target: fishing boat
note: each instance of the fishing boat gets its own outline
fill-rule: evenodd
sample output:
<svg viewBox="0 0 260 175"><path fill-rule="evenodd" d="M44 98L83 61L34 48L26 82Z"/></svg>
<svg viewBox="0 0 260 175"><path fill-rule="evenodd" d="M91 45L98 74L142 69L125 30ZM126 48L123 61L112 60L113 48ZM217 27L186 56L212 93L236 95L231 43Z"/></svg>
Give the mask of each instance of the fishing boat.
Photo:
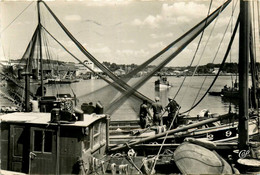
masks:
<svg viewBox="0 0 260 175"><path fill-rule="evenodd" d="M77 82L78 82L80 81L73 76L73 72L65 72L63 76L62 75L56 76L52 75L51 77L47 78L47 82L45 83L50 84L69 84Z"/></svg>
<svg viewBox="0 0 260 175"><path fill-rule="evenodd" d="M170 81L168 81L166 76L160 76L160 78L159 79L155 81L155 90L164 90L170 88L171 86L169 82Z"/></svg>
<svg viewBox="0 0 260 175"><path fill-rule="evenodd" d="M56 78L54 79L47 79L47 84L69 84L74 83L79 81L80 80L72 79L62 79Z"/></svg>
<svg viewBox="0 0 260 175"><path fill-rule="evenodd" d="M238 99L239 97L239 92L238 87L229 87L226 85L220 90L222 91L211 91L210 90L209 95L217 96L221 96L225 98L234 99Z"/></svg>
<svg viewBox="0 0 260 175"><path fill-rule="evenodd" d="M237 82L236 82L234 87L227 87L227 85L225 85L223 89L221 91L223 97L230 98L239 98L239 93L238 86Z"/></svg>

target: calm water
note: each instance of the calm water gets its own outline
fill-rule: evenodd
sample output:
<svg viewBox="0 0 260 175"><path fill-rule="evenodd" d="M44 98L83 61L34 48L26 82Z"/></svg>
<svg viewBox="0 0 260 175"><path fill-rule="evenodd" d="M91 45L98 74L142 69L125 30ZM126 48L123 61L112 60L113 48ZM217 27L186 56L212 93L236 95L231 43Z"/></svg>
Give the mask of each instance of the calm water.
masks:
<svg viewBox="0 0 260 175"><path fill-rule="evenodd" d="M99 100L104 104L108 104L112 101L118 97L119 93L112 88L106 88L90 95L86 95L99 89L107 85L103 80L98 79L96 80L83 80L77 83L74 83L70 85L59 85L56 87L53 85L48 85L47 90L48 94L63 93L72 93L72 89L80 100L80 103L92 101L95 102ZM195 100L196 96L198 96L196 102L200 99L207 89L212 81L214 77L207 77L202 88L200 88L205 78L206 77L202 76L192 77L187 77L183 86L180 91L176 97L176 101L181 105L181 112L188 110L191 107ZM149 98L153 99L157 96L159 96L164 106L167 105L167 97L170 96L174 97L178 89L182 82L184 77L168 77L169 82L174 86L166 90L156 91L154 88L154 82L158 77L153 77L140 88L139 91ZM197 107L192 110L189 114L193 116L198 114L202 109L209 109L211 113L216 113L223 114L228 112L229 102L224 101L221 97L215 96L206 95L204 99ZM135 106L127 101L127 102L118 109L112 116L114 119L135 118L140 104L138 102ZM231 77L227 76L221 76L216 82L211 91L220 91L221 89L225 85L231 86ZM135 78L128 84L132 84L139 79ZM235 111L238 109L232 103L232 110Z"/></svg>
<svg viewBox="0 0 260 175"><path fill-rule="evenodd" d="M106 106L107 106L121 94L113 88L104 88L98 91L97 90L107 85L104 81L100 79L94 80L82 80L79 82L68 85L67 84L53 85L46 85L47 89L47 95L51 95L59 93L68 93L72 94L75 93L80 100L79 104L92 101L95 102L99 101ZM203 76L197 76L192 78L187 76L185 83L176 97L176 101L181 105L181 112L188 110L192 106L195 101L196 96L198 96L196 101L198 101L208 88L214 77L207 77L202 88L201 87L205 77ZM174 97L178 89L181 84L184 77L174 77L172 76L167 78L173 87L165 90L160 91L156 91L154 87L154 81L157 80L157 77L153 77L140 88L139 91L149 98L153 99L157 96L159 96L163 105L167 105L167 97L170 96ZM191 116L195 116L203 109L209 109L211 113L217 113L222 114L227 113L230 102L225 102L221 97L215 96L206 95L203 101L195 108L189 113ZM120 104L119 109L114 112L111 118L115 120L132 119L136 119L139 108L140 103L131 100L127 100L124 104ZM231 77L227 76L221 76L216 82L211 91L220 91L226 83L230 87L231 85ZM130 85L139 79L134 77L129 83ZM237 110L236 106L232 104L232 110L235 111ZM5 104L5 99L1 99L1 105Z"/></svg>

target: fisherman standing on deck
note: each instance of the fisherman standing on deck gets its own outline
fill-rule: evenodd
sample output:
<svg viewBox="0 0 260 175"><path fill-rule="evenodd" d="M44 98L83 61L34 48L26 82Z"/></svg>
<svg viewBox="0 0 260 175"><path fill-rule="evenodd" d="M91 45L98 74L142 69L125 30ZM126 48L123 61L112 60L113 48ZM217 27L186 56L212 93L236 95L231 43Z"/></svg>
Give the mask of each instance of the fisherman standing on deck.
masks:
<svg viewBox="0 0 260 175"><path fill-rule="evenodd" d="M45 96L46 95L46 91L47 91L45 86L43 86L43 95L42 92L42 86L43 85L39 86L36 92L35 96L40 97Z"/></svg>
<svg viewBox="0 0 260 175"><path fill-rule="evenodd" d="M148 105L146 104L148 104L147 100L144 100L142 104L140 106L140 114L139 112L140 122L141 128L145 128L147 126L148 122L148 117L152 117L151 116Z"/></svg>
<svg viewBox="0 0 260 175"><path fill-rule="evenodd" d="M168 112L168 117L166 119L166 124L167 128L169 128L173 119L175 118L175 120L172 127L175 126L173 127L177 127L177 116L176 117L175 116L176 115L179 115L175 113L179 110L177 109L180 109L180 105L171 97L168 97L169 102L167 106L165 107Z"/></svg>
<svg viewBox="0 0 260 175"><path fill-rule="evenodd" d="M160 98L159 97L155 97L155 103L152 104L153 114L153 123L155 126L159 126L162 125L162 113L163 109L162 105L160 101Z"/></svg>

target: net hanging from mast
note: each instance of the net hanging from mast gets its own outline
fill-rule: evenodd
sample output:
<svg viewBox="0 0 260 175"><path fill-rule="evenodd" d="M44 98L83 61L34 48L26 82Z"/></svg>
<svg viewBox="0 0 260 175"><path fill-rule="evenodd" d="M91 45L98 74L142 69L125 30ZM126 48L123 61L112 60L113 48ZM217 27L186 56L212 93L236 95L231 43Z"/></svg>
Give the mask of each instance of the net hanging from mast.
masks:
<svg viewBox="0 0 260 175"><path fill-rule="evenodd" d="M140 93L135 89L134 89L122 80L115 75L106 67L102 64L81 45L76 39L67 29L61 22L47 5L44 1L43 3L47 9L53 17L63 30L74 43L85 56L86 56L100 69L110 78L114 81L114 83L118 85L126 91L129 90L133 91L133 94L142 100L148 100L151 104L152 100Z"/></svg>
<svg viewBox="0 0 260 175"><path fill-rule="evenodd" d="M93 101L93 99L97 99L103 102L104 102L104 106L107 107L107 106L115 96L118 91L122 92L126 91L123 88L114 82L111 81L102 75L101 74L97 74L98 77L102 79L109 84L109 85L97 90L93 93L88 94L81 97L78 97L79 100L84 99L86 99L86 95L88 100ZM55 38L44 26L42 26L43 30L55 41L70 55L86 67L93 73L95 73L96 72L78 58L67 49L66 48L66 47ZM138 99L142 98L143 99L148 98L137 92L137 93L133 95L135 99L136 98ZM102 93L103 90L107 92L105 93L108 94L104 96L104 93ZM114 90L116 89L117 91ZM109 100L110 98L111 100Z"/></svg>
<svg viewBox="0 0 260 175"><path fill-rule="evenodd" d="M230 1L227 1L220 7L216 10L194 27L179 38L174 42L172 43L175 47L167 47L167 51L159 57L164 58L162 62L145 76L143 77L137 82L133 85L133 89L138 89L158 71L166 65L173 59L194 39L211 23L224 8L228 5ZM128 98L132 95L133 91L129 90L116 99L109 107L107 112L109 113L107 114L112 114L119 106L119 104L121 104Z"/></svg>
<svg viewBox="0 0 260 175"><path fill-rule="evenodd" d="M111 114L127 99L131 97L134 94L138 94L137 88L138 89L158 71L170 62L174 58L193 40L210 24L223 9L227 6L230 0L226 2L205 19L198 24L187 32L182 36L173 42L161 51L138 67L138 68L131 72L125 77L128 78L124 81L119 78L115 75L107 68L103 65L88 52L73 36L59 20L56 16L47 5L45 2L43 2L45 6L64 31L80 50L86 56L99 68L104 72L115 82L112 82L122 89L124 92L120 97L108 106L108 113ZM131 77L135 75L142 70L155 61L155 60L160 62L157 67L151 70L147 75L143 77L132 86L130 86L125 82ZM141 93L136 100L140 99L140 101L146 98ZM152 101L148 98L151 103Z"/></svg>
<svg viewBox="0 0 260 175"><path fill-rule="evenodd" d="M120 103L124 101L132 95L135 91L137 89L141 86L156 72L166 65L172 59L185 48L188 43L190 42L215 18L219 13L221 11L225 8L230 1L227 1L224 5L220 7L207 18L205 19L178 39L172 43L160 52L153 57L148 60L135 70L131 72L128 76L130 77L140 70L142 70L149 64L159 57L164 57L165 60L162 60L161 64L160 64L146 76L136 83L132 89L129 88L123 95L119 97L121 99L116 102L112 103L109 108L110 112L116 110L112 108L117 108L118 105L114 105L117 103ZM117 77L118 83L123 81L118 79ZM81 48L81 45L77 46ZM54 18L56 17L53 14ZM113 77L109 77L112 78L114 81ZM172 54L170 53L175 52ZM49 11L52 13L50 10ZM174 50L176 51L171 51ZM124 98L121 97L123 96Z"/></svg>
<svg viewBox="0 0 260 175"><path fill-rule="evenodd" d="M203 27L203 25L208 25L210 22L209 23L207 22L208 18L206 18L198 24L193 28L191 29L187 32L184 35L173 42L169 44L169 45L152 57L143 63L135 69L127 74L123 77L125 82L127 82L131 79L130 78L134 76L139 72L143 70L149 65L153 62L155 62L161 56L164 54L170 54L171 52L170 48L171 49L174 49L178 43L183 42L181 41L185 39L185 37L191 34L195 31L199 29L197 28ZM228 1L221 6L220 6L215 12L211 13L217 15L219 13L227 6L230 1ZM211 15L212 16L216 17L217 16Z"/></svg>

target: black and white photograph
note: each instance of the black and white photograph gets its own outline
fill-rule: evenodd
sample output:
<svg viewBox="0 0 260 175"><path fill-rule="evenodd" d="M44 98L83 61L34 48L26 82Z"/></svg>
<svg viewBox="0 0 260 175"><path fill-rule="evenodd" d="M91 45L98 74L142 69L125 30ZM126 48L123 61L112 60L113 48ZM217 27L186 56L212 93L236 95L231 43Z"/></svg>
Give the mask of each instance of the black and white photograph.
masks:
<svg viewBox="0 0 260 175"><path fill-rule="evenodd" d="M260 29L260 0L1 0L0 5L0 135L0 174L7 175L46 174L109 174L113 175L120 174L134 175L139 174L260 174L260 168Z"/></svg>

